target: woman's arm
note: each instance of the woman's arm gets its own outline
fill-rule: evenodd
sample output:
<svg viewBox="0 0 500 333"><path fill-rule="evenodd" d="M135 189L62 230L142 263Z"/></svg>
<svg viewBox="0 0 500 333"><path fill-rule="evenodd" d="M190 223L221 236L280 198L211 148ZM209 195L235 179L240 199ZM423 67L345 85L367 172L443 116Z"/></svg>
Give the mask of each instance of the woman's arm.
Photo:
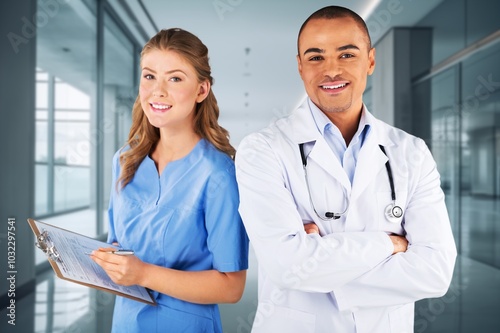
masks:
<svg viewBox="0 0 500 333"><path fill-rule="evenodd" d="M139 285L164 294L189 302L201 304L228 303L235 303L239 301L243 293L246 279L246 270L224 273L216 270L194 271L181 271L146 263L135 256L120 256L107 252L115 249L101 249L98 251L93 251L91 257L95 262L101 266L115 283L126 286L131 285Z"/></svg>

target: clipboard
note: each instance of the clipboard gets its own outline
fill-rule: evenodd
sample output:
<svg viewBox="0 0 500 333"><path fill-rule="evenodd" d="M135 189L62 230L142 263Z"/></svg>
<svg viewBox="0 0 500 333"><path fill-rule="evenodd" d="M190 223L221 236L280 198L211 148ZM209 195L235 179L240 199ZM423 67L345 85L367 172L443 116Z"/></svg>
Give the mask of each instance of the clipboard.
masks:
<svg viewBox="0 0 500 333"><path fill-rule="evenodd" d="M42 222L29 218L28 222L36 237L35 245L47 255L47 258L57 277L75 283L121 296L152 305L156 305L156 302L149 291L145 288L141 286L124 286L114 283L100 266L95 263L86 253L101 247L117 247L107 243Z"/></svg>

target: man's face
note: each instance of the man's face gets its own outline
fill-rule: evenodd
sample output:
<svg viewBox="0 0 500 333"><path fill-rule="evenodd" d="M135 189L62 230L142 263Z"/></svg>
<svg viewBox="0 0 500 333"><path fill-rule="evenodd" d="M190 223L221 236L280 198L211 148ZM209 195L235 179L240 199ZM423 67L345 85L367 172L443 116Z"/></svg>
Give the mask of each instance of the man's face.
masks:
<svg viewBox="0 0 500 333"><path fill-rule="evenodd" d="M351 17L332 19L313 19L307 23L299 38L298 68L307 93L313 103L326 113L343 112L359 112L362 107L362 95L365 89L367 76L372 74L375 66L375 51L372 47L369 51L368 39L365 33Z"/></svg>

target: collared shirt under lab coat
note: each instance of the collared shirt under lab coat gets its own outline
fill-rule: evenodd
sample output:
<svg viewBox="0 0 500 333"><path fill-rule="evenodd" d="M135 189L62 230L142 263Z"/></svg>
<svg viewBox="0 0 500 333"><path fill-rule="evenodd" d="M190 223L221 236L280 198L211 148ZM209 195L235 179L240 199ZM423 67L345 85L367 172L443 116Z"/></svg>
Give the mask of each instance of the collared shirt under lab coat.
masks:
<svg viewBox="0 0 500 333"><path fill-rule="evenodd" d="M367 123L367 119L364 112L362 112L357 131L347 147L341 132L312 101L308 97L307 102L314 121L318 130L325 139L331 149L341 164L347 175L351 183L352 182L359 153L365 138L370 129L370 124ZM305 144L305 148L309 153L315 142L310 142Z"/></svg>
<svg viewBox="0 0 500 333"><path fill-rule="evenodd" d="M442 296L447 290L451 280L456 254L456 250L437 169L431 154L423 141L376 119L365 109L365 117L372 126L359 153L352 186L344 170L316 126L306 101L291 116L279 120L267 128L246 137L239 146L236 159L238 184L240 193L240 213L257 257L259 268L259 303L252 329L254 333L288 332L297 333L321 332L364 333L413 332L414 302L419 299ZM344 207L346 194L350 204L348 212L338 220L321 221L311 208L298 143L315 142L308 154L308 172L312 198L319 214ZM392 169L397 199L396 203L405 210L398 223L389 223L385 217L385 209L391 202L391 192L385 164L389 157ZM387 233L405 234L410 244L407 252L391 255L393 247ZM320 228L320 235L304 233L303 224L313 220ZM379 145L384 145L387 156L380 150Z"/></svg>

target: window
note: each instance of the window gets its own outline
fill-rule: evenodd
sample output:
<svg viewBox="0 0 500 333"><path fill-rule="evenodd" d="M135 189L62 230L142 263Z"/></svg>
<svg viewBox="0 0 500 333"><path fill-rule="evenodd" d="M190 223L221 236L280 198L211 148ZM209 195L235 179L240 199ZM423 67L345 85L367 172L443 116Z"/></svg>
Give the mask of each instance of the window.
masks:
<svg viewBox="0 0 500 333"><path fill-rule="evenodd" d="M35 179L35 218L92 237L102 237L107 230L106 214L111 183L111 163L114 152L124 144L130 127L132 106L137 93L136 85L138 56L137 46L128 33L111 15L107 5L99 6L97 0L76 0L58 5L57 15L51 15L46 24L38 28L37 37ZM36 251L36 264L46 262L45 258L40 251ZM97 19L98 10L104 10L101 23ZM39 11L45 10L40 5L45 0L39 0ZM98 74L98 68L102 68L102 72ZM103 29L96 28L102 24ZM102 44L102 50L97 49Z"/></svg>

